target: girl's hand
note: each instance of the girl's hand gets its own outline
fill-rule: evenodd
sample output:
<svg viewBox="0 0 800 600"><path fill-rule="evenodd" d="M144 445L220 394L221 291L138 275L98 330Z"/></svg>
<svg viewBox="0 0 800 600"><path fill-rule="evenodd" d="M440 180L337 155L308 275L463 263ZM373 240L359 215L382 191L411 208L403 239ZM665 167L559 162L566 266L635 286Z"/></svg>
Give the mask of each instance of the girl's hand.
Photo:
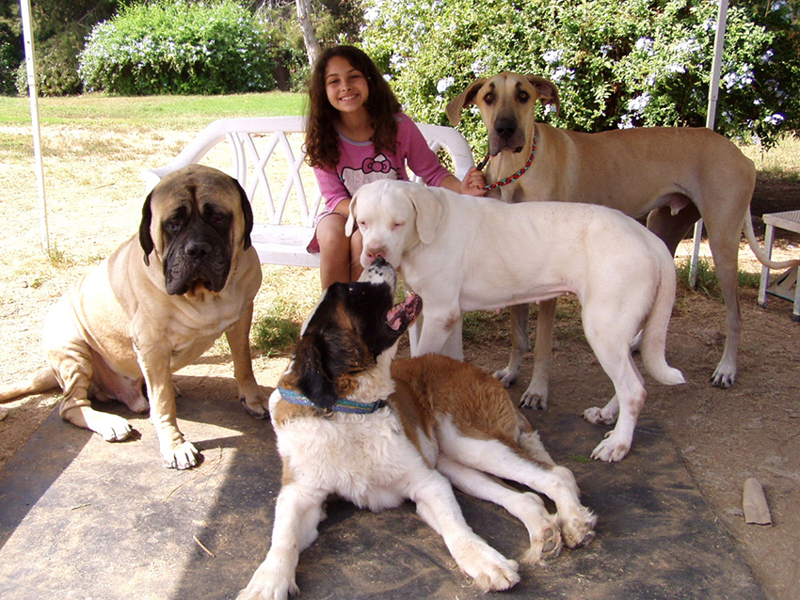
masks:
<svg viewBox="0 0 800 600"><path fill-rule="evenodd" d="M475 196L484 196L487 191L485 188L486 183L484 173L473 166L468 172L461 184L460 193Z"/></svg>

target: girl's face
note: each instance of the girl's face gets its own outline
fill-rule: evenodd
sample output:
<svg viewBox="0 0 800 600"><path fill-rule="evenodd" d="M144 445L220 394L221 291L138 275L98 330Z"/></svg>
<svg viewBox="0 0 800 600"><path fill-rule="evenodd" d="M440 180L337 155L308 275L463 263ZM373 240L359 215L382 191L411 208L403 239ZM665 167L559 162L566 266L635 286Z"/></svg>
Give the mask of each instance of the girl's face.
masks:
<svg viewBox="0 0 800 600"><path fill-rule="evenodd" d="M369 88L366 78L362 72L354 68L347 59L339 56L331 57L326 65L325 78L326 94L331 105L337 110L344 113L352 113L363 109L369 95Z"/></svg>

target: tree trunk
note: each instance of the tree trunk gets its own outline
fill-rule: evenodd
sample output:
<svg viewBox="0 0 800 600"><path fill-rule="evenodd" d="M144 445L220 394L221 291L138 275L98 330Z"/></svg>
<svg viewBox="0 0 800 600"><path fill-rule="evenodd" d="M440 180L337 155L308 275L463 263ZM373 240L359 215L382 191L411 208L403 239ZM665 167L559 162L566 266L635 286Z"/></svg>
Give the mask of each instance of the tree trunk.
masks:
<svg viewBox="0 0 800 600"><path fill-rule="evenodd" d="M297 14L298 19L303 35L309 62L313 67L320 52L319 46L308 9L308 0L296 0Z"/></svg>

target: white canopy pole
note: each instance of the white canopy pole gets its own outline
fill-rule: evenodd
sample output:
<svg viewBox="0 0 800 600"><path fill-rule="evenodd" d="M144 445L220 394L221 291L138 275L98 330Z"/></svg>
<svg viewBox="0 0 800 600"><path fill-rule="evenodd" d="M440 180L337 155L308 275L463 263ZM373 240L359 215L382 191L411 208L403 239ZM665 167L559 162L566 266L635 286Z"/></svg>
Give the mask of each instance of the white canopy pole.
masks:
<svg viewBox="0 0 800 600"><path fill-rule="evenodd" d="M35 55L33 31L31 21L31 7L30 0L20 0L24 44L27 72L27 76L34 143L34 153L36 174L41 210L41 216L40 220L43 251L49 255L49 234L47 220L47 209L45 193L44 178L40 137L40 130L35 70Z"/></svg>
<svg viewBox="0 0 800 600"><path fill-rule="evenodd" d="M719 83L724 45L727 17L728 0L719 0L717 27L715 37L714 54L712 64L712 74L709 89L709 100L708 105L706 127L713 130L715 125L716 109L719 93ZM696 287L697 283L698 263L703 227L703 220L699 219L695 225L694 232L694 242L690 272L690 287Z"/></svg>

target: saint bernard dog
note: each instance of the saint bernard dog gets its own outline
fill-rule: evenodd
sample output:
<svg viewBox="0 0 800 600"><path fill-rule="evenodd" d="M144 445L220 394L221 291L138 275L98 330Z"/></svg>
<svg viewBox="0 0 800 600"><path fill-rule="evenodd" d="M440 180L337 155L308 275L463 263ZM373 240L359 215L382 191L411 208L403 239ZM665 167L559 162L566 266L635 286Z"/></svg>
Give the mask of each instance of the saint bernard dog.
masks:
<svg viewBox="0 0 800 600"><path fill-rule="evenodd" d="M468 494L501 505L526 525L531 544L520 560L530 564L559 555L563 543L573 549L593 539L596 516L580 503L578 485L569 469L555 465L532 428L497 379L475 367L437 354L393 362L398 340L421 311L421 299L414 295L393 307L397 273L381 257L366 269L360 281L348 284L338 283L328 288L305 323L293 360L270 398L269 409L283 466L282 488L277 498L271 549L238 599L284 599L298 590L294 576L300 553L316 539L327 496L335 494L373 512L394 507L409 499L416 503L418 514L441 536L458 565L482 591L508 590L519 581L518 563L504 557L473 532L463 517L451 485ZM556 513L550 515L540 495L517 491L499 480L514 480L552 499Z"/></svg>

